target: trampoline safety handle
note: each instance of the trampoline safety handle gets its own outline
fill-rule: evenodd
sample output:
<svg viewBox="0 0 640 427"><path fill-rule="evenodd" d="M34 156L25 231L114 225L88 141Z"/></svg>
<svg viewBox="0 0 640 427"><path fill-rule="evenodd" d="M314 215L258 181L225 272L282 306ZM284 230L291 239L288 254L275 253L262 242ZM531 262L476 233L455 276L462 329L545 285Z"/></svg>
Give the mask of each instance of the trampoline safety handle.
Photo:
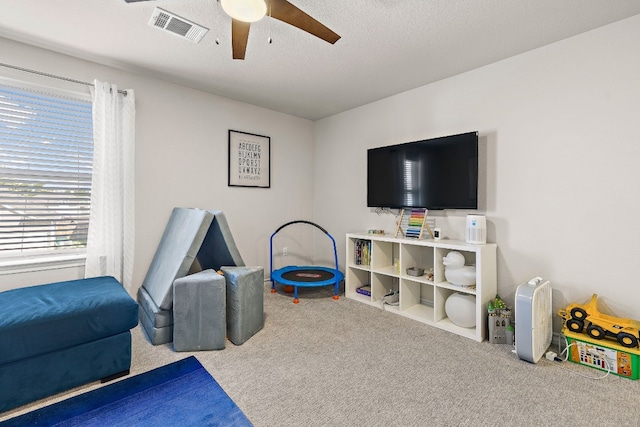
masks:
<svg viewBox="0 0 640 427"><path fill-rule="evenodd" d="M324 228L317 224L307 220L295 220L284 224L277 229L273 234L272 236L276 234L281 230L286 227L293 224L299 223L303 223L308 224L314 226L326 234L330 234Z"/></svg>
<svg viewBox="0 0 640 427"><path fill-rule="evenodd" d="M330 239L332 243L333 247L335 267L337 272L339 267L338 261L336 243L334 238L330 235L328 231L319 225L313 222L306 220L295 220L284 224L277 229L270 237L270 276L273 271L273 239L276 234L281 230L286 227L293 224L300 223L311 225L317 228L327 235Z"/></svg>

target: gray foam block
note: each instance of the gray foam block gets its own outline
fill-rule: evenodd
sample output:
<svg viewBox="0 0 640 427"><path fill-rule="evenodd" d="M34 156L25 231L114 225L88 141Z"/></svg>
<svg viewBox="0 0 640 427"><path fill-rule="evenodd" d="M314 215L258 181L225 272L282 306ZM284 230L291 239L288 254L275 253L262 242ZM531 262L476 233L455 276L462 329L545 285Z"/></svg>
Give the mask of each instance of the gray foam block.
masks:
<svg viewBox="0 0 640 427"><path fill-rule="evenodd" d="M260 267L240 267L224 266L220 268L224 274L227 289L226 302L227 335L230 341L239 346L264 327L264 269Z"/></svg>
<svg viewBox="0 0 640 427"><path fill-rule="evenodd" d="M158 307L145 289L141 287L138 291L137 297L139 305L149 318L151 319L153 326L159 328L173 325L173 315L172 310L163 310Z"/></svg>
<svg viewBox="0 0 640 427"><path fill-rule="evenodd" d="M140 308L139 313L139 320L149 339L153 345L158 345L167 343L172 341L173 337L173 310L162 310L157 306L143 287L139 287L137 296Z"/></svg>
<svg viewBox="0 0 640 427"><path fill-rule="evenodd" d="M202 270L209 269L219 270L221 266L245 266L244 262L237 247L225 216L223 212L218 210L208 210L208 212L213 215L213 219L199 250L196 256L196 260L200 265Z"/></svg>
<svg viewBox="0 0 640 427"><path fill-rule="evenodd" d="M173 294L171 288L175 279L185 276L189 270L213 220L213 213L204 210L185 208L174 208L171 215L146 276L142 285L156 304L163 310L171 310Z"/></svg>
<svg viewBox="0 0 640 427"><path fill-rule="evenodd" d="M150 341L154 345L159 345L168 343L173 340L173 324L168 326L162 327L155 327L152 320L147 313L143 310L139 310L139 320L144 330Z"/></svg>
<svg viewBox="0 0 640 427"><path fill-rule="evenodd" d="M173 282L173 316L174 320L173 333L174 347L176 351L224 350L226 343L226 287L225 278L213 270L204 270L204 271L177 279Z"/></svg>

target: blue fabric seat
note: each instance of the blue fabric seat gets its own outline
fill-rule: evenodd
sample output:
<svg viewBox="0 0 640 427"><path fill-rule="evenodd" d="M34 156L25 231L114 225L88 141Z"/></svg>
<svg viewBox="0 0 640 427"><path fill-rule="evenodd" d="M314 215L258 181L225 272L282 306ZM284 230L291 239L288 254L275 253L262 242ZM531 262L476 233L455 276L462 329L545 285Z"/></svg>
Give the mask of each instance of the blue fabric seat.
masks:
<svg viewBox="0 0 640 427"><path fill-rule="evenodd" d="M0 412L73 387L129 371L131 360L131 329L138 324L138 304L114 277L97 277L35 286L0 292L0 343Z"/></svg>

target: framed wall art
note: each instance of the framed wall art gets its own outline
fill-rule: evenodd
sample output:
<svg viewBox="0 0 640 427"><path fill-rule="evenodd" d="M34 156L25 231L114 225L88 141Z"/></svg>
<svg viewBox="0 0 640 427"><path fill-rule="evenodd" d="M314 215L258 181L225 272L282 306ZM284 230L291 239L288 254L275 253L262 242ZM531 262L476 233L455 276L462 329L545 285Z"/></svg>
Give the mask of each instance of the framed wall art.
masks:
<svg viewBox="0 0 640 427"><path fill-rule="evenodd" d="M228 151L229 155L228 170L228 186L255 187L266 188L270 188L270 137L237 131L233 130L229 130L229 140Z"/></svg>

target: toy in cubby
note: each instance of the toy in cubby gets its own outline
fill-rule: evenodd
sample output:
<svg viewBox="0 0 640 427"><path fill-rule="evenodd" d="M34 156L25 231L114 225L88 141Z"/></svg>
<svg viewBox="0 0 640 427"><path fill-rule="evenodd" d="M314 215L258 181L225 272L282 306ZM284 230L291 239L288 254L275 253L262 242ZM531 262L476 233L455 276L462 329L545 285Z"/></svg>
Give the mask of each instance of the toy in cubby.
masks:
<svg viewBox="0 0 640 427"><path fill-rule="evenodd" d="M450 251L442 260L446 270L444 272L446 280L453 285L468 287L476 286L476 270L475 265L465 265L465 259L461 252L455 251Z"/></svg>

